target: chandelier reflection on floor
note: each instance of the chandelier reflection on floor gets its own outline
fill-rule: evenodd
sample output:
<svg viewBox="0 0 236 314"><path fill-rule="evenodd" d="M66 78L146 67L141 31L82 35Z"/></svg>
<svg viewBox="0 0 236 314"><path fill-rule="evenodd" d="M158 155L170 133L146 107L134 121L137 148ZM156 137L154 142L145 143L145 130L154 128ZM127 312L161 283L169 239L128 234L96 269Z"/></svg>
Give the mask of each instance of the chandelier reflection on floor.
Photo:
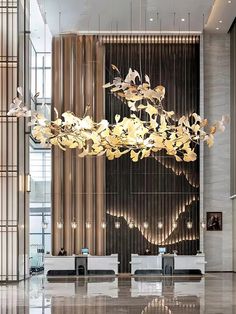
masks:
<svg viewBox="0 0 236 314"><path fill-rule="evenodd" d="M53 121L46 119L44 115L38 112L33 112L24 105L22 99L23 97L21 88L18 88L19 97L15 97L8 113L9 116L26 117L31 117L31 122L29 123L33 128L32 133L35 139L44 145L55 145L59 147L63 150L77 148L80 150L79 155L81 157L92 155L98 156L105 155L110 160L121 157L122 155L129 154L132 161L137 161L146 157L152 156L163 149L167 155L174 156L177 162L183 161L188 162L194 161L198 158L195 150L197 145L202 141L207 143L210 148L214 144L214 133L219 130L224 131L228 118L223 115L222 119L211 126L208 126L208 120L200 117L197 113L193 113L188 116L184 115L176 120L174 111L165 111L162 104L165 94L165 88L162 86L158 86L152 89L149 77L145 74L145 79L143 83L140 74L135 70L130 69L124 80L117 67L112 65L113 70L117 73L112 83L104 84L103 88L110 88L110 91L124 101L130 109L131 112L130 117L121 118L117 113L115 116L115 124L111 124L105 119L99 122L95 122L87 113L89 106L87 106L83 117L78 117L69 111L63 113L61 118L57 118ZM146 119L142 119L143 115Z"/></svg>

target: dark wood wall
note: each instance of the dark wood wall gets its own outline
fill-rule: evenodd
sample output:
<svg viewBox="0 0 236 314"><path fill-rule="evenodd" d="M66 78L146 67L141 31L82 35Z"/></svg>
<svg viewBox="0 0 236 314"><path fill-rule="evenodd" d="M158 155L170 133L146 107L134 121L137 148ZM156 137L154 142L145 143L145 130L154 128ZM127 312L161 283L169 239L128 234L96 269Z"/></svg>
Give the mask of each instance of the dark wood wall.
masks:
<svg viewBox="0 0 236 314"><path fill-rule="evenodd" d="M120 272L130 272L129 260L132 253L143 254L146 248L150 249L151 253L156 254L159 246L166 246L169 253L176 249L179 254L195 254L199 247L199 161L191 163L177 163L172 157L164 155L163 152L135 163L127 156L112 161L106 160L106 217L107 221L106 242L106 254L119 253L120 263ZM161 43L151 43L149 38L145 37L142 44L127 43L128 38L125 44L116 42L106 44L106 81L111 81L114 75L109 65L114 64L120 69L124 77L130 67L150 76L152 87L160 84L166 87L166 96L164 105L167 110L174 110L178 116L199 111L199 37L189 37L185 40L181 37L165 37L161 37ZM106 119L112 122L116 112L125 117L129 114L128 106L106 91L105 107L106 111ZM194 223L192 229L188 229L186 224L189 219ZM115 221L122 223L120 229L115 228ZM128 225L130 221L134 222L135 227L131 230ZM149 222L149 227L144 230L143 221ZM163 229L158 228L158 222L163 222ZM177 227L172 226L177 220Z"/></svg>

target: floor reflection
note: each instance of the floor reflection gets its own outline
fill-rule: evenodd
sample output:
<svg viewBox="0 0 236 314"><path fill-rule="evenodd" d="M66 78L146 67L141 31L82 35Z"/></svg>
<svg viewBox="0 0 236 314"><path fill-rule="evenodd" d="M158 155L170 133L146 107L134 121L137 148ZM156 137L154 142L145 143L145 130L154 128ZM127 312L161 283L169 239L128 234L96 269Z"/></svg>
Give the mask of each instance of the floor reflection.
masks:
<svg viewBox="0 0 236 314"><path fill-rule="evenodd" d="M35 313L51 313L55 314L70 313L81 313L85 314L92 313L132 313L130 314L147 313L183 314L218 313L236 313L235 300L235 283L236 279L235 274L207 274L206 277L137 277L133 278L128 276L115 278L109 277L96 277L72 279L58 279L48 280L41 276L36 276L27 281L16 285L0 286L0 313Z"/></svg>
<svg viewBox="0 0 236 314"><path fill-rule="evenodd" d="M204 279L200 278L193 281L185 281L172 278L138 278L123 277L119 278L94 278L80 279L73 282L62 282L58 280L49 281L45 282L45 295L46 299L51 299L51 303L52 313L60 313L72 310L73 308L77 308L83 313L170 313L189 313L200 314L200 295L195 295L194 292L200 289L204 289ZM66 284L67 290L63 296L65 287Z"/></svg>

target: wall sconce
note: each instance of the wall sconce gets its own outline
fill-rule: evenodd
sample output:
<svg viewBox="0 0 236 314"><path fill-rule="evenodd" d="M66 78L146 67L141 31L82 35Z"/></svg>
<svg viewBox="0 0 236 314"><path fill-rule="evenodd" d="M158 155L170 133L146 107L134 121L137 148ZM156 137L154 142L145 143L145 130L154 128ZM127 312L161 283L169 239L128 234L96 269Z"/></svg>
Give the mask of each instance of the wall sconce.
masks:
<svg viewBox="0 0 236 314"><path fill-rule="evenodd" d="M28 173L25 177L25 189L27 192L31 192L31 175L29 174Z"/></svg>
<svg viewBox="0 0 236 314"><path fill-rule="evenodd" d="M85 227L86 225L86 229L90 229L91 227L91 223L90 222L86 222Z"/></svg>
<svg viewBox="0 0 236 314"><path fill-rule="evenodd" d="M202 229L205 229L206 227L206 222L203 220L202 219L201 225Z"/></svg>
<svg viewBox="0 0 236 314"><path fill-rule="evenodd" d="M188 221L187 224L187 228L190 229L191 229L193 225L192 221Z"/></svg>
<svg viewBox="0 0 236 314"><path fill-rule="evenodd" d="M148 222L146 220L143 224L144 229L147 229L149 226Z"/></svg>
<svg viewBox="0 0 236 314"><path fill-rule="evenodd" d="M63 222L59 221L61 222L57 222L57 227L58 229L62 229L63 227Z"/></svg>
<svg viewBox="0 0 236 314"><path fill-rule="evenodd" d="M133 229L134 227L134 222L132 221L130 221L128 225L130 229Z"/></svg>
<svg viewBox="0 0 236 314"><path fill-rule="evenodd" d="M162 229L163 227L163 223L162 222L158 222L158 229Z"/></svg>
<svg viewBox="0 0 236 314"><path fill-rule="evenodd" d="M105 229L106 227L106 222L104 220L101 224L102 229Z"/></svg>
<svg viewBox="0 0 236 314"><path fill-rule="evenodd" d="M121 222L117 221L115 223L115 228L118 229L120 228L120 223Z"/></svg>

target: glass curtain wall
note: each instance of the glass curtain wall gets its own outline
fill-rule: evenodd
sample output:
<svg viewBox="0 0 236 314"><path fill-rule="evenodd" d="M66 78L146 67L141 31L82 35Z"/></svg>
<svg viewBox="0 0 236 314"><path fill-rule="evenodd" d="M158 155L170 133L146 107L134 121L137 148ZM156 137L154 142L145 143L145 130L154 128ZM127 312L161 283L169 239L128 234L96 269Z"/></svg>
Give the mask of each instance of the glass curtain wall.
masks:
<svg viewBox="0 0 236 314"><path fill-rule="evenodd" d="M31 270L33 272L42 270L43 264L43 254L51 252L51 150L43 147L31 136L30 149L30 166L31 182L30 205L30 260ZM51 52L37 52L31 41L31 106L32 110L36 110L43 113L46 117L50 118L51 110ZM34 96L38 93L38 97Z"/></svg>

